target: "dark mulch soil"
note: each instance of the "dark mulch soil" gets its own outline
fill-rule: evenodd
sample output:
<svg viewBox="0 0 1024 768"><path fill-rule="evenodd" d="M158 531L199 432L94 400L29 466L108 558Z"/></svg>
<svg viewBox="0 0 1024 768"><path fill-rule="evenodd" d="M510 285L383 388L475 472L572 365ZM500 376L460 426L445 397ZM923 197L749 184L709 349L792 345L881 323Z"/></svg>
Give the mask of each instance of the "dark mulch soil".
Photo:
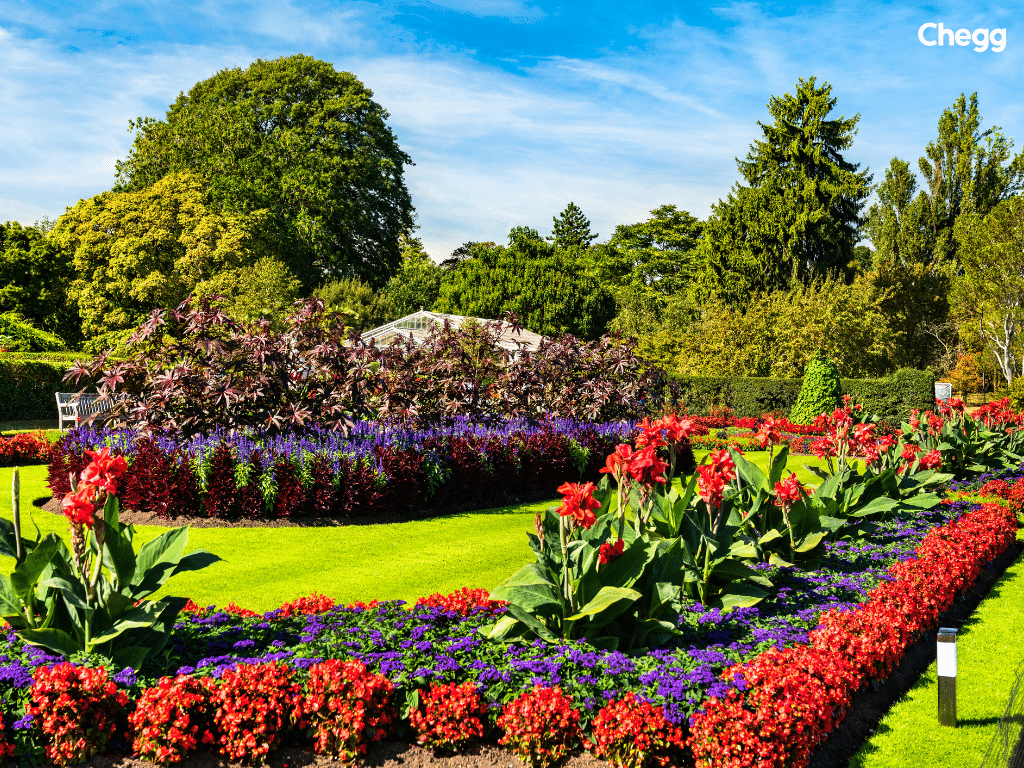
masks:
<svg viewBox="0 0 1024 768"><path fill-rule="evenodd" d="M370 768L470 768L528 768L527 764L507 751L491 746L483 745L474 754L450 755L435 755L430 751L418 746L396 741L387 741L371 746L365 758L358 764ZM336 768L341 764L298 748L284 748L271 753L267 763L270 768ZM90 768L153 768L153 763L136 758L98 756L81 765ZM239 765L209 752L192 756L178 764L182 768L235 768ZM595 758L587 752L569 757L559 768L608 768L608 764ZM6 763L3 768L14 768L14 763Z"/></svg>

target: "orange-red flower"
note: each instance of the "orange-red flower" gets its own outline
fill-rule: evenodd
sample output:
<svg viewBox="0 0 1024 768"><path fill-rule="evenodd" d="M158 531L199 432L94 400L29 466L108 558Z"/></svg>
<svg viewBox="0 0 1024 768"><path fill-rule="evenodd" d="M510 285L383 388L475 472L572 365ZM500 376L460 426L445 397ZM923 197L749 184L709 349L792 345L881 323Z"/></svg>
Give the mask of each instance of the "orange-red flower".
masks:
<svg viewBox="0 0 1024 768"><path fill-rule="evenodd" d="M95 491L94 487L85 483L81 483L76 492L69 492L62 501L62 511L71 523L78 525L85 525L91 529L94 522L95 506L93 502Z"/></svg>
<svg viewBox="0 0 1024 768"><path fill-rule="evenodd" d="M600 503L592 497L596 486L591 482L584 484L567 482L558 488L558 492L565 496L558 511L562 517L572 517L578 527L589 528L597 521L594 511L600 508Z"/></svg>
<svg viewBox="0 0 1024 768"><path fill-rule="evenodd" d="M619 557L624 552L624 540L620 538L614 544L608 543L602 544L599 549L599 555L598 559L600 564L605 564Z"/></svg>
<svg viewBox="0 0 1024 768"><path fill-rule="evenodd" d="M776 483L774 490L777 505L787 510L794 503L800 500L805 492L795 473L791 472L790 477Z"/></svg>

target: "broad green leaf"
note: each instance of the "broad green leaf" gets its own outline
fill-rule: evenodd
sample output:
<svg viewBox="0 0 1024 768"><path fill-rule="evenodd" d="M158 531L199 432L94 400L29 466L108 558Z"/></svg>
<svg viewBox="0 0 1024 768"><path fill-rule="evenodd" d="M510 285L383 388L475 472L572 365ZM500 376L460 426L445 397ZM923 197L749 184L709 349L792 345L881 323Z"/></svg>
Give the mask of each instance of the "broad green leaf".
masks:
<svg viewBox="0 0 1024 768"><path fill-rule="evenodd" d="M567 621L578 621L585 618L590 618L589 627L595 629L608 624L631 606L634 602L643 596L636 590L613 587L603 587L596 598L582 608L575 614L567 618Z"/></svg>
<svg viewBox="0 0 1024 768"><path fill-rule="evenodd" d="M757 466L750 462L741 454L733 448L729 447L729 452L735 464L737 473L745 484L752 486L757 490L770 491L767 484L767 479L761 470Z"/></svg>
<svg viewBox="0 0 1024 768"><path fill-rule="evenodd" d="M0 573L0 613L6 617L15 615L25 617L24 613L23 602L14 589L9 578L4 574Z"/></svg>
<svg viewBox="0 0 1024 768"><path fill-rule="evenodd" d="M136 558L135 572L130 582L132 596L137 599L148 596L161 587L173 573L182 557L188 536L188 527L186 526L165 532L141 547Z"/></svg>
<svg viewBox="0 0 1024 768"><path fill-rule="evenodd" d="M816 548L824 539L827 534L826 530L817 532L809 533L799 540L794 548L794 552L804 553L809 552Z"/></svg>
<svg viewBox="0 0 1024 768"><path fill-rule="evenodd" d="M729 591L710 602L709 607L718 607L725 611L740 607L748 607L756 604L768 596L768 592L758 587L748 583L738 583L730 586Z"/></svg>
<svg viewBox="0 0 1024 768"><path fill-rule="evenodd" d="M38 545L28 554L23 562L17 565L10 577L10 582L16 594L23 600L35 589L36 584L40 577L60 548L61 542L55 533L50 533L42 539Z"/></svg>
<svg viewBox="0 0 1024 768"><path fill-rule="evenodd" d="M126 667L130 667L138 673L146 657L154 650L148 647L134 646L134 645L116 649L111 655L111 659L117 666Z"/></svg>
<svg viewBox="0 0 1024 768"><path fill-rule="evenodd" d="M21 639L30 644L45 648L65 656L71 656L81 650L75 639L65 632L58 629L50 628L46 629L23 629L18 634Z"/></svg>

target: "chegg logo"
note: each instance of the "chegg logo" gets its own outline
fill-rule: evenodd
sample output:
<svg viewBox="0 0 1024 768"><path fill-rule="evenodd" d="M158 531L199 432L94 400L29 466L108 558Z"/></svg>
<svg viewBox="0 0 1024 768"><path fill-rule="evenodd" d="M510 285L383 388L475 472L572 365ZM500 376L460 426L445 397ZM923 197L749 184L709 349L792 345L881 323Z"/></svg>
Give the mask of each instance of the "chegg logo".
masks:
<svg viewBox="0 0 1024 768"><path fill-rule="evenodd" d="M991 50L997 53L1003 51L1006 45L1006 28L990 29L977 29L972 32L964 28L954 31L950 28L946 28L942 23L927 22L921 25L918 30L918 40L926 46L945 45L968 46L973 43L975 51L982 52L988 49L991 42Z"/></svg>

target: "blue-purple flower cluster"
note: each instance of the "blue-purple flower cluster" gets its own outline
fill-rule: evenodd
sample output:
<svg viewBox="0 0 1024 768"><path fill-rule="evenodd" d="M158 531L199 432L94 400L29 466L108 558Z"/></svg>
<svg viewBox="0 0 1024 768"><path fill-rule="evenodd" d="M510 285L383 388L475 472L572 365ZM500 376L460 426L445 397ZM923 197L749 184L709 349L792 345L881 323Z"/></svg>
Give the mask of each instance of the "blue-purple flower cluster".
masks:
<svg viewBox="0 0 1024 768"><path fill-rule="evenodd" d="M385 425L375 421L357 421L348 434L314 425L302 431L266 436L250 431L238 432L220 429L187 438L177 434L152 434L153 441L166 453L182 452L198 464L205 463L222 442L232 446L239 463L247 463L256 451L263 457L284 458L300 466L315 456L323 456L332 460L337 471L340 460L372 459L383 448L411 449L421 452L441 441L462 438L485 440L495 438L504 443L550 432L563 435L577 442L585 434L620 441L631 439L636 433L636 421L622 421L598 423L568 419L549 419L539 423L521 419L510 419L488 425L477 424L465 417L454 417L450 424L424 429L412 429ZM130 455L142 433L131 430L109 430L102 427L86 426L73 430L64 438L69 449L97 449L105 446Z"/></svg>

